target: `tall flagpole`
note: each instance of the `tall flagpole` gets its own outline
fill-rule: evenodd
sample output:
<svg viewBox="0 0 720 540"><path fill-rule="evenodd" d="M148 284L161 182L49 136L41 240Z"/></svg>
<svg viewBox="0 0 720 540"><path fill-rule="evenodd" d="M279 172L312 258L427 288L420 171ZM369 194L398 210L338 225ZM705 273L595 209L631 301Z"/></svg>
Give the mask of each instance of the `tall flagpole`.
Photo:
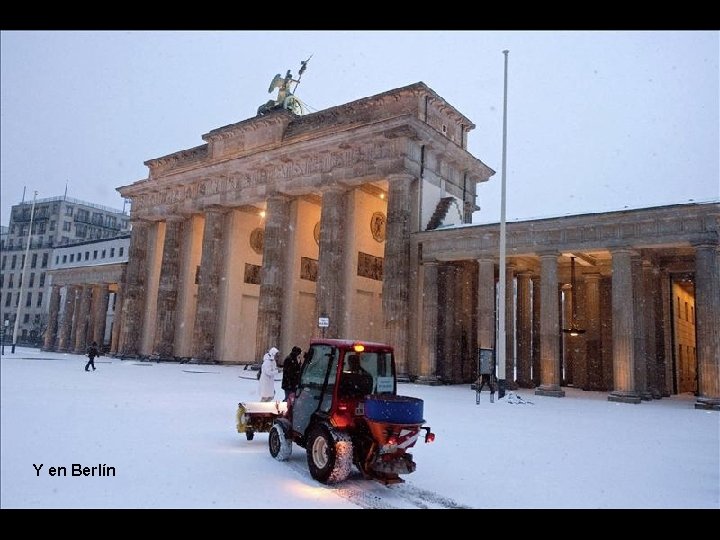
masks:
<svg viewBox="0 0 720 540"><path fill-rule="evenodd" d="M504 397L506 385L506 271L506 194L507 154L507 99L508 77L508 56L509 50L503 50L504 58L504 88L503 121L502 164L501 191L501 202L499 254L500 266L499 272L498 313L498 335L497 339L498 359L498 399Z"/></svg>

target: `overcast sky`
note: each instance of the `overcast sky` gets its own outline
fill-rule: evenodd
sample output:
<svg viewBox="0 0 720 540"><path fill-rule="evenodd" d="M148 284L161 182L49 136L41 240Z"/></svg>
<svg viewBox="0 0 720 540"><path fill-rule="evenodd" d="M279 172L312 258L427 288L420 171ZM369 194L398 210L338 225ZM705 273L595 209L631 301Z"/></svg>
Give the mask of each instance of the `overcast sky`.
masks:
<svg viewBox="0 0 720 540"><path fill-rule="evenodd" d="M10 207L37 190L39 199L63 194L67 180L69 196L121 209L124 203L115 188L148 177L143 161L203 143L202 133L254 116L258 106L271 98L266 91L273 76L291 69L296 76L300 61L314 54L297 92L298 97L317 111L422 80L478 126L469 135L468 149L498 173L479 189L477 223L499 220L502 144L503 49L509 49L507 220L717 199L720 195L719 150L719 33L708 31L572 32L426 31L301 31L177 32L173 31L31 32L7 31L1 33L1 224L8 225Z"/></svg>

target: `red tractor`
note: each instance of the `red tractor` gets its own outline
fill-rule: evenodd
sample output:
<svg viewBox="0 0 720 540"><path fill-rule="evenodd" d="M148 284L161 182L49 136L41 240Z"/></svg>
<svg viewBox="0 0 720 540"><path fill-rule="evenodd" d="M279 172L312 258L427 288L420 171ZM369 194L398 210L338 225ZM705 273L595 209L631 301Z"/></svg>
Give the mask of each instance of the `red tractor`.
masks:
<svg viewBox="0 0 720 540"><path fill-rule="evenodd" d="M423 427L423 401L414 397L398 396L393 349L385 344L336 339L316 339L311 341L302 370L300 383L295 398L290 400L286 411L280 413L280 406L269 433L269 450L271 455L282 462L291 456L293 442L306 449L308 466L313 478L323 483L337 483L347 478L354 463L365 477L388 483L404 482L398 475L414 472L416 465L408 451L415 444L423 429L426 444L435 440L430 427ZM252 425L253 413L246 410L247 422Z"/></svg>

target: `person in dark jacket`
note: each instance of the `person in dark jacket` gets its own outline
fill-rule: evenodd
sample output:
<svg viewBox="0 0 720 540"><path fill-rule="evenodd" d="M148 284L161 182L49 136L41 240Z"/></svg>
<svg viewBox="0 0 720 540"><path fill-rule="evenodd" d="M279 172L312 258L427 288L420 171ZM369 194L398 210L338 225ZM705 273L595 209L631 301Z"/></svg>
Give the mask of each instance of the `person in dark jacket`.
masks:
<svg viewBox="0 0 720 540"><path fill-rule="evenodd" d="M301 352L301 348L294 346L290 354L285 359L283 363L283 373L281 386L285 393L285 401L287 402L291 394L294 395L300 382L301 365L298 358Z"/></svg>
<svg viewBox="0 0 720 540"><path fill-rule="evenodd" d="M85 367L85 371L89 371L89 367L92 367L93 371L96 369L94 363L94 358L100 355L98 347L96 342L92 342L91 346L87 349L87 355L89 359Z"/></svg>

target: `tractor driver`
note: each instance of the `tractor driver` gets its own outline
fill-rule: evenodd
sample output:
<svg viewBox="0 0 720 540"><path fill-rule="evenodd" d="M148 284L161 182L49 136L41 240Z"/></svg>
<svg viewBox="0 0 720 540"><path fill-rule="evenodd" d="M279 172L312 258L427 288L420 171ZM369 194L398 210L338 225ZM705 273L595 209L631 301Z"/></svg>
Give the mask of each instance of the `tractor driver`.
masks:
<svg viewBox="0 0 720 540"><path fill-rule="evenodd" d="M342 375L341 388L342 393L346 395L359 396L363 396L372 393L374 385L374 381L372 375L363 368L360 364L360 357L356 354L351 354L346 358L347 362L347 369L343 371Z"/></svg>

